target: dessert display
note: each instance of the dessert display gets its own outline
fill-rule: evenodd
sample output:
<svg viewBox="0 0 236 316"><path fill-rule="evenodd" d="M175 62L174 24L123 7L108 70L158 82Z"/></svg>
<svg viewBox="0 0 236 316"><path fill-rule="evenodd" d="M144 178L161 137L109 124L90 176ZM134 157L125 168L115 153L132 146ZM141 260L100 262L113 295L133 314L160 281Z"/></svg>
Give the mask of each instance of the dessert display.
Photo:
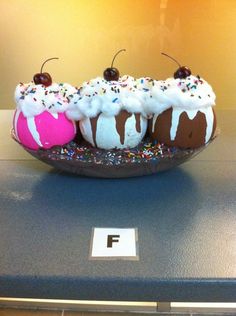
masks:
<svg viewBox="0 0 236 316"><path fill-rule="evenodd" d="M216 119L213 107L215 103L215 95L210 85L202 77L192 75L190 69L181 65L172 57L164 53L162 54L176 61L179 67L172 78L164 80L157 80L147 77L137 79L128 75L120 76L118 68L113 67L115 58L125 49L121 49L116 53L109 68L105 69L103 76L85 82L78 88L65 83L53 83L50 74L41 72L46 62L54 58L49 59L44 62L39 73L34 76L33 82L26 84L20 84L16 87L15 96L17 107L14 115L12 136L18 142L30 153L37 158L62 170L88 176L114 178L145 175L165 170L180 164L194 156L202 150L214 139L216 126Z"/></svg>
<svg viewBox="0 0 236 316"><path fill-rule="evenodd" d="M48 149L56 145L63 145L71 141L75 137L76 131L76 127L75 123L67 118L65 111L69 105L70 97L78 91L69 84L62 84L52 83L51 76L47 73L42 73L43 66L48 61L55 58L51 58L44 62L41 68L41 72L35 75L33 81L25 84L21 83L16 87L15 94L15 99L17 106L14 116L13 123L15 134L18 141L28 148L35 150L42 148Z"/></svg>
<svg viewBox="0 0 236 316"><path fill-rule="evenodd" d="M118 69L112 67L116 56L123 50L120 50L114 57L111 66L104 71L104 78L98 77L87 82L82 85L78 94L76 94L67 111L67 115L70 119L79 120L79 125L82 135L92 146L104 149L121 148L132 148L138 145L145 135L147 128L147 120L142 108L143 101L142 96L142 92L135 87L136 83L133 77L129 76L119 77L119 73Z"/></svg>
<svg viewBox="0 0 236 316"><path fill-rule="evenodd" d="M149 127L150 134L152 139L164 143L169 146L173 146L181 148L197 148L204 145L213 137L216 126L216 119L214 111L212 107L215 105L215 95L210 85L201 77L192 75L190 69L179 64L179 68L174 74L174 78L170 78L164 81L156 81L152 93L156 103L153 109L154 117L150 120ZM173 59L173 58L168 55L164 54L165 55ZM157 106L158 102L161 106Z"/></svg>

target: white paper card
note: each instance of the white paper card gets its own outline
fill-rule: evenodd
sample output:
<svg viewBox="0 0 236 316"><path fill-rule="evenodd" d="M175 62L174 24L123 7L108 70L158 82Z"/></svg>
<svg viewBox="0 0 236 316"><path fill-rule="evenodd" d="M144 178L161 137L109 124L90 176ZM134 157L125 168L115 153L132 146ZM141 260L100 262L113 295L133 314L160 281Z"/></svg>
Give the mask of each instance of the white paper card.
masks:
<svg viewBox="0 0 236 316"><path fill-rule="evenodd" d="M138 260L137 247L137 229L133 228L94 228L93 233L91 247L91 259L95 258L99 259L100 258L104 259L113 258L130 258L133 260Z"/></svg>

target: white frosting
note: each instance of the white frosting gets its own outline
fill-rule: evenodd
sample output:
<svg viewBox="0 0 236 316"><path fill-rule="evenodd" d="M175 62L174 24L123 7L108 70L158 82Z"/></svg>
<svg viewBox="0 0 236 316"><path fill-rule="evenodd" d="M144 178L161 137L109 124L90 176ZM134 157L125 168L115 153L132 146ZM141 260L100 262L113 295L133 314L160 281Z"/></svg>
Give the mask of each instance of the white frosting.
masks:
<svg viewBox="0 0 236 316"><path fill-rule="evenodd" d="M211 86L202 78L191 75L184 79L178 79L170 78L166 80L160 81L154 80L152 88L147 92L146 101L144 104L144 110L148 115L155 114L160 114L164 111L171 107L184 109L187 111L197 109L210 107L215 105L215 95L213 91ZM142 78L138 81L143 80L145 84L147 86L146 78Z"/></svg>
<svg viewBox="0 0 236 316"><path fill-rule="evenodd" d="M58 117L58 113L50 113L54 118L55 119L57 120L59 116Z"/></svg>
<svg viewBox="0 0 236 316"><path fill-rule="evenodd" d="M40 135L38 131L37 130L34 117L28 117L27 120L27 125L30 132L33 138L37 144L41 147L43 147L43 146L40 140Z"/></svg>
<svg viewBox="0 0 236 316"><path fill-rule="evenodd" d="M66 111L67 116L71 119L79 120L86 117L92 118L97 116L100 112L108 116L113 116L118 114L121 110L125 110L131 113L140 113L146 117L151 117L152 115L159 114L171 107L176 108L182 108L189 110L197 109L215 105L215 95L210 85L203 79L197 76L190 75L185 79L178 79L170 78L166 80L157 81L148 77L136 79L130 76L123 76L117 81L107 81L100 77L96 78L84 83L78 93L74 93L68 109Z"/></svg>
<svg viewBox="0 0 236 316"><path fill-rule="evenodd" d="M209 141L213 131L214 121L214 115L213 111L211 107L207 107L209 108L205 108L203 112L203 109L201 109L201 112L205 114L207 126L206 131L205 139L205 143L207 143Z"/></svg>
<svg viewBox="0 0 236 316"><path fill-rule="evenodd" d="M170 132L170 138L172 141L175 140L176 135L179 123L179 119L182 113L184 112L183 109L176 108L178 109L173 109L172 114L172 118Z"/></svg>
<svg viewBox="0 0 236 316"><path fill-rule="evenodd" d="M93 79L88 82L84 83L79 91L80 94L75 94L66 113L69 118L77 120L87 117L91 118L96 117L100 112L108 116L116 116L121 110L125 110L131 113L141 113L145 115L143 104L145 100L144 94L136 85L136 80L130 76L123 76L117 81L107 81L100 77Z"/></svg>
<svg viewBox="0 0 236 316"><path fill-rule="evenodd" d="M80 130L85 140L86 140L95 147L94 139L93 138L93 134L90 118L86 118L84 119L79 122Z"/></svg>
<svg viewBox="0 0 236 316"><path fill-rule="evenodd" d="M152 133L154 133L155 129L156 120L157 120L159 114L154 114L152 122Z"/></svg>
<svg viewBox="0 0 236 316"><path fill-rule="evenodd" d="M141 132L136 131L136 121L135 114L133 114L126 120L124 130L125 131L124 136L124 144L121 143L120 136L116 128L116 120L114 116L107 116L101 112L97 121L96 137L95 142L96 140L97 147L105 149L120 148L131 148L136 146L140 143L144 136L146 132L147 126L147 121L144 117L140 115L140 122ZM80 121L80 126L81 132L84 138L95 147L94 140L94 136L92 130L90 118L86 118Z"/></svg>
<svg viewBox="0 0 236 316"><path fill-rule="evenodd" d="M18 110L16 110L14 120L14 131L17 139L19 142L19 137L18 132L17 123L21 112L18 108Z"/></svg>
<svg viewBox="0 0 236 316"><path fill-rule="evenodd" d="M53 83L53 84L47 87L43 85L37 85L32 82L29 83L17 85L15 92L15 100L17 105L17 109L21 110L25 117L33 117L40 114L46 110L47 111L54 115L57 113L62 113L67 109L71 99L72 99L73 95L78 93L78 90L72 86L66 83L62 84Z"/></svg>

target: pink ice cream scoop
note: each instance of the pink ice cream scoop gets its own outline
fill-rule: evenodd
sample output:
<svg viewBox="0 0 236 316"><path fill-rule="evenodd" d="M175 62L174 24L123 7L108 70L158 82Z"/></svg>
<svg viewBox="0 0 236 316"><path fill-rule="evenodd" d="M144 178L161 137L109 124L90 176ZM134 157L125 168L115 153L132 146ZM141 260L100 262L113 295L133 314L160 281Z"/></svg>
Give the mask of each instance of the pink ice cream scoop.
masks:
<svg viewBox="0 0 236 316"><path fill-rule="evenodd" d="M15 133L18 140L26 147L35 150L42 148L48 149L56 145L63 145L71 141L75 136L76 132L76 128L75 123L67 118L64 113L58 113L52 114L46 111L34 117L25 117L20 110L16 110L13 121Z"/></svg>
<svg viewBox="0 0 236 316"><path fill-rule="evenodd" d="M13 123L15 134L20 143L21 143L26 147L37 151L40 148L48 149L57 145L61 146L66 144L73 140L76 134L76 126L74 121L67 118L65 112L70 102L70 98L77 90L73 87L67 84L57 84L55 83L47 87L43 85L36 85L32 82L28 84L21 84L16 87L15 98L17 105L17 109L14 116Z"/></svg>

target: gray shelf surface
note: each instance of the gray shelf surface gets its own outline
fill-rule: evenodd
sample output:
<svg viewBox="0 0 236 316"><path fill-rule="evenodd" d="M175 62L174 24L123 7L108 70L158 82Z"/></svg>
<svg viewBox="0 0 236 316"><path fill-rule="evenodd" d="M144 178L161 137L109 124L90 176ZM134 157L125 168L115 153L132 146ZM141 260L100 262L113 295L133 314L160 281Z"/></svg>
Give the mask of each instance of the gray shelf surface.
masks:
<svg viewBox="0 0 236 316"><path fill-rule="evenodd" d="M54 298L61 299L138 301L220 301L231 302L236 301L236 144L235 111L217 111L222 134L200 155L179 167L160 174L143 177L124 179L99 179L80 177L60 172L32 158L8 137L9 133L12 111L0 111L2 124L0 139L3 148L0 159L0 297ZM139 261L107 261L89 260L90 241L93 227L137 227L139 242Z"/></svg>

